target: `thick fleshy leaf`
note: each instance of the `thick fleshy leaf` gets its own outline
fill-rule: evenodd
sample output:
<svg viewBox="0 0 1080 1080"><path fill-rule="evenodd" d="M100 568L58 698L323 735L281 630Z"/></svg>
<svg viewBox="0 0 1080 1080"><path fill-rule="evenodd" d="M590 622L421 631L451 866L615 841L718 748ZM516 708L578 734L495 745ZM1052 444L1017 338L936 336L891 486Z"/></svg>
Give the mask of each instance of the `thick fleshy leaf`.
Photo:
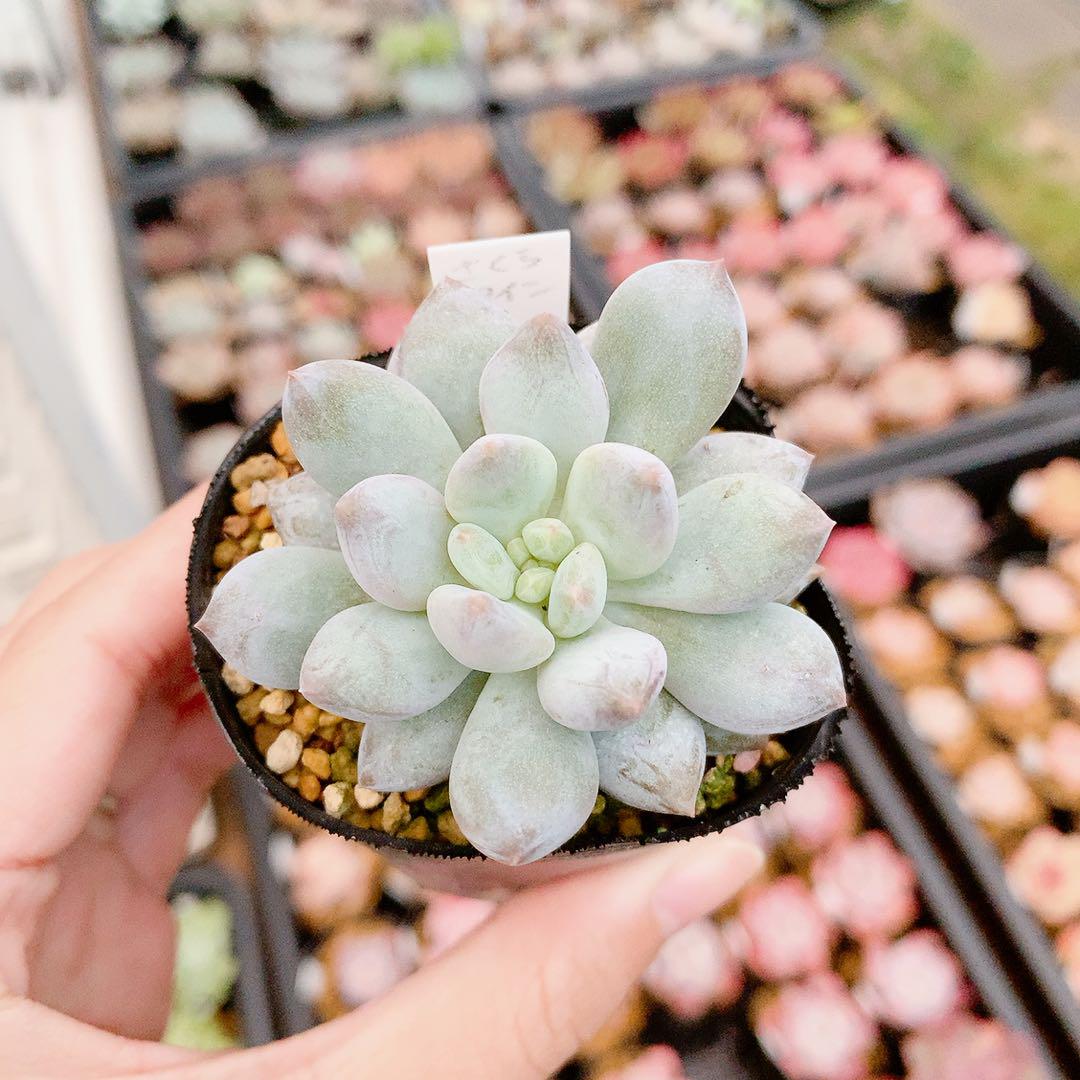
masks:
<svg viewBox="0 0 1080 1080"><path fill-rule="evenodd" d="M358 754L358 781L361 786L383 792L404 791L431 786L445 781L449 776L454 753L466 722L487 679L484 673L474 672L443 702L424 713L404 721L372 722L365 724Z"/></svg>
<svg viewBox="0 0 1080 1080"><path fill-rule="evenodd" d="M703 615L611 602L604 611L608 619L655 635L664 645L669 659L665 688L698 717L731 731L754 735L777 734L808 724L843 706L846 700L841 664L827 633L804 613L772 602L747 612L725 615Z"/></svg>
<svg viewBox="0 0 1080 1080"><path fill-rule="evenodd" d="M295 689L299 686L302 659L316 633L327 620L343 610L369 599L353 578L339 552L310 547L280 547L254 553L232 567L215 588L208 607L196 625L229 665L256 683L273 688Z"/></svg>
<svg viewBox="0 0 1080 1080"><path fill-rule="evenodd" d="M672 696L665 692L660 694L640 720L616 731L596 733L593 737L597 752L601 790L622 802L645 811L693 816L705 768L706 742L701 722Z"/></svg>
<svg viewBox="0 0 1080 1080"><path fill-rule="evenodd" d="M450 560L465 581L476 588L488 592L502 600L508 600L513 597L519 572L505 547L490 533L476 525L466 523L454 526L447 539L447 548Z"/></svg>
<svg viewBox="0 0 1080 1080"><path fill-rule="evenodd" d="M636 723L660 693L667 671L667 657L662 644L651 635L601 619L590 631L576 638L558 643L552 656L538 671L537 688L541 702L552 719L572 729L590 731L608 731Z"/></svg>
<svg viewBox="0 0 1080 1080"><path fill-rule="evenodd" d="M729 731L708 722L700 721L705 735L706 752L711 755L722 756L737 754L744 751L761 749L768 741L768 737L764 735L747 735Z"/></svg>
<svg viewBox="0 0 1080 1080"><path fill-rule="evenodd" d="M609 441L630 443L645 448L670 464L678 460L713 426L734 395L743 372L747 350L746 324L737 296L723 264L685 260L671 260L650 265L628 277L612 294L597 323L591 353L604 379L610 399Z"/></svg>
<svg viewBox="0 0 1080 1080"><path fill-rule="evenodd" d="M567 325L547 314L532 318L489 360L480 381L480 408L487 433L507 432L534 437L553 452L558 464L560 490L577 455L587 446L603 441L608 424L608 399L603 379L587 351Z"/></svg>
<svg viewBox="0 0 1080 1080"><path fill-rule="evenodd" d="M548 599L547 623L552 632L561 638L572 638L583 633L595 624L603 610L607 595L607 576L603 558L598 548L590 543L582 543L575 547L558 566L551 584Z"/></svg>
<svg viewBox="0 0 1080 1080"><path fill-rule="evenodd" d="M554 571L544 566L534 566L523 570L515 583L514 594L521 601L528 604L541 604L549 597L554 578Z"/></svg>
<svg viewBox="0 0 1080 1080"><path fill-rule="evenodd" d="M338 550L337 530L334 515L335 497L319 485L304 471L290 477L270 483L267 487L267 503L275 529L286 546L303 546Z"/></svg>
<svg viewBox="0 0 1080 1080"><path fill-rule="evenodd" d="M680 496L704 483L721 476L746 472L767 475L797 490L802 490L813 458L812 454L790 442L757 433L732 431L710 433L702 437L671 469Z"/></svg>
<svg viewBox="0 0 1080 1080"><path fill-rule="evenodd" d="M620 580L642 577L659 568L672 552L678 528L678 506L674 481L667 466L655 456L635 446L613 443L604 443L589 447L578 456L571 470L560 515L579 541L589 541L599 549L604 558L609 579Z"/></svg>
<svg viewBox="0 0 1080 1080"><path fill-rule="evenodd" d="M534 668L548 658L556 645L554 639L539 617L539 610L500 600L488 593L451 584L435 589L428 598L427 613L433 633L449 654L465 665L479 671L506 673Z"/></svg>
<svg viewBox="0 0 1080 1080"><path fill-rule="evenodd" d="M484 433L481 417L479 395L481 375L493 355L514 333L517 325L509 313L482 292L448 278L436 286L413 314L388 362L388 370L417 386L439 409L462 447L467 447Z"/></svg>
<svg viewBox="0 0 1080 1080"><path fill-rule="evenodd" d="M570 553L576 544L571 530L561 520L554 518L542 518L530 522L522 530L522 540L529 555L542 562L548 562L556 565Z"/></svg>
<svg viewBox="0 0 1080 1080"><path fill-rule="evenodd" d="M525 524L545 514L555 493L557 465L551 452L533 438L511 434L496 434L481 437L463 453L451 469L445 485L446 508L456 521L478 525L494 535L503 544L517 536Z"/></svg>
<svg viewBox="0 0 1080 1080"><path fill-rule="evenodd" d="M647 577L611 585L611 599L702 613L718 614L745 610L780 597L787 597L805 578L821 552L833 523L808 496L770 477L750 472L714 479L689 491L679 501L679 533L674 547L665 564Z"/></svg>
<svg viewBox="0 0 1080 1080"><path fill-rule="evenodd" d="M428 711L446 699L470 673L467 668L450 656L435 637L423 613L403 612L375 603L348 609L330 619L316 635L303 661L299 688L308 700L329 712L360 722L402 720Z"/></svg>
<svg viewBox="0 0 1080 1080"><path fill-rule="evenodd" d="M354 577L377 602L402 611L424 611L429 593L440 585L459 580L447 552L447 537L454 524L445 509L442 495L429 484L413 476L390 474L370 477L351 488L336 503L336 517L341 550Z"/></svg>
<svg viewBox="0 0 1080 1080"><path fill-rule="evenodd" d="M588 733L572 731L552 721L544 711L537 696L534 672L493 675L487 682L467 722L454 757L450 777L450 800L456 822L468 839L480 852L502 863L517 865L532 862L556 850L579 830L593 809L598 789L597 755Z"/></svg>
<svg viewBox="0 0 1080 1080"><path fill-rule="evenodd" d="M318 483L337 497L369 476L397 473L416 476L440 490L461 450L453 434L433 404L413 384L368 363L345 360L327 360L308 364L289 373L282 406L285 427L297 458Z"/></svg>

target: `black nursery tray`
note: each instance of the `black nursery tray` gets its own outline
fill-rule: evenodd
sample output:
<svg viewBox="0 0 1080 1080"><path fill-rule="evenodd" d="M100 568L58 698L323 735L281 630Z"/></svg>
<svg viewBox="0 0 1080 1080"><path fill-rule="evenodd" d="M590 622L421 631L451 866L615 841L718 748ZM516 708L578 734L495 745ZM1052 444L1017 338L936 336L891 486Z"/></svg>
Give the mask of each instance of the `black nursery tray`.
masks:
<svg viewBox="0 0 1080 1080"><path fill-rule="evenodd" d="M250 1047L271 1043L278 1035L273 1023L267 982L263 964L263 948L256 915L256 906L250 893L230 872L211 862L182 867L169 889L170 899L185 894L223 899L231 909L233 922L233 951L239 963L239 970L230 1005L238 1014L240 1031L244 1045Z"/></svg>
<svg viewBox="0 0 1080 1080"><path fill-rule="evenodd" d="M836 758L869 810L871 828L883 828L914 864L925 912L915 925L936 925L957 955L988 1013L1034 1039L1049 1077L1060 1080L1076 1075L1057 1053L1053 1039L1038 1030L1039 1004L1022 1000L1008 968L995 953L951 875L945 857L919 820L910 790L887 765L876 748L867 728L877 722L873 711L852 710L839 740ZM768 1058L738 1011L714 1017L709 1027L695 1032L668 1021L647 1031L645 1036L673 1042L683 1054L688 1080L784 1080L784 1075ZM679 1046L678 1041L689 1039L689 1045Z"/></svg>
<svg viewBox="0 0 1080 1080"><path fill-rule="evenodd" d="M1013 405L965 413L948 425L933 431L887 438L870 450L826 458L811 469L806 491L826 509L866 496L878 486L923 468L947 469L954 455L976 454L986 461L1004 460L1017 452L1018 442L1025 448L1047 447L1060 438L1060 426L1080 414L1080 307L1029 254L1027 270L1019 280L1030 296L1034 319L1043 332L1042 340L1028 351L1034 387ZM496 121L496 139L505 172L518 194L522 206L543 229L567 227L577 209L554 196L547 188L543 168L527 147L527 116L516 115ZM895 150L928 160L949 180L949 195L955 207L974 230L994 232L1015 246L1020 247L968 191L950 179L948 170L899 126L879 120L879 129ZM613 290L601 261L572 224L573 273L585 319L595 320ZM576 104L599 119L606 132L620 133L634 126L634 110L652 99L652 89L634 98L583 94ZM955 347L944 311L920 311L920 338L929 328L945 346ZM851 75L831 62L815 61L815 65L838 76L854 101L867 97ZM762 64L749 74L765 77L785 67L783 60ZM673 85L693 85L685 79Z"/></svg>
<svg viewBox="0 0 1080 1080"><path fill-rule="evenodd" d="M887 756L903 788L911 793L928 832L932 833L957 880L957 886L1004 961L1015 992L1025 997L1069 1077L1080 1076L1080 1004L1066 983L1047 931L1009 889L1002 857L973 819L960 807L954 781L934 759L931 748L910 725L900 692L872 661L845 613L870 725L883 755ZM939 469L940 460L922 460L911 474L950 477L980 502L985 518L1001 513L1012 484L1024 470L1041 467L1059 456L1080 457L1080 416L1054 426L1060 441L1046 448L1041 440L1026 440L1021 432L1002 444L1014 454L1004 462L980 446L954 449L947 458L951 468ZM1015 524L1005 528L989 549L992 563L1046 548ZM866 498L854 498L831 509L841 525L864 524L870 515Z"/></svg>
<svg viewBox="0 0 1080 1080"><path fill-rule="evenodd" d="M97 0L85 0L74 5L83 51L88 61L91 89L109 169L122 199L136 200L168 194L204 176L220 174L241 166L279 160L300 152L314 140L335 136L355 141L395 137L431 124L475 120L483 114L483 77L462 48L459 61L474 90L472 105L447 113L411 113L395 103L370 109L357 109L330 119L292 117L274 103L268 89L253 80L232 81L203 78L191 72L197 38L171 17L155 36L179 45L188 55L174 84L184 87L202 81L209 85L238 86L242 97L254 108L268 136L260 148L224 157L186 159L179 150L156 154L134 154L120 140L113 118L117 102L105 79L101 61L108 38L94 7ZM446 14L439 0L420 0L418 7L431 15Z"/></svg>
<svg viewBox="0 0 1080 1080"><path fill-rule="evenodd" d="M490 133L493 144L491 171L501 175L502 163L490 125L474 119L416 120L397 126L392 133L369 125L331 132L324 137L282 140L259 159L200 166L191 176L172 173L164 184L138 185L125 196L113 200L113 216L133 343L161 482L167 503L179 498L191 485L181 472L185 437L215 423L236 421L230 397L211 402L184 404L155 375L154 366L163 348L152 331L142 298L153 281L140 258L140 230L147 225L171 219L173 199L197 179L211 175L242 177L262 163L294 164L308 153L339 147L350 149L458 124L481 128ZM572 281L572 318L579 325L585 321L576 315L585 301ZM251 253L266 251L261 247L251 247ZM522 205L521 210L530 217L528 208ZM545 227L534 221L535 228Z"/></svg>
<svg viewBox="0 0 1080 1080"><path fill-rule="evenodd" d="M497 91L491 86L482 43L474 46L475 62L483 80L484 96L496 109L510 113L526 112L559 105L574 104L589 108L598 107L612 108L639 100L664 87L695 81L713 81L739 74L757 74L791 61L804 59L820 52L824 40L822 26L817 16L797 0L777 0L776 7L788 21L787 33L766 44L760 52L750 54L720 53L705 64L690 68L656 69L632 78L598 81L579 88L551 88L529 95L514 95Z"/></svg>
<svg viewBox="0 0 1080 1080"><path fill-rule="evenodd" d="M948 870L943 856L918 818L908 794L875 749L860 714L851 713L845 724L836 755L870 812L870 826L884 828L914 865L925 910L917 925L933 925L940 929L962 964L988 1013L1033 1038L1052 1080L1077 1075L1062 1064L1052 1041L1037 1029L1038 1003L1024 1001L1014 984L1009 970L992 948ZM267 798L253 781L237 771L236 778L250 840L260 917L264 929L277 1029L281 1035L297 1034L317 1024L313 1010L295 991L300 958L310 954L315 940L293 920L284 883L271 868L267 848L275 828ZM655 1008L643 1033L643 1042L668 1042L680 1053L690 1080L783 1080L783 1076L769 1060L746 1023L742 1008L738 1006L691 1025L682 1025ZM412 923L417 918L416 906L384 896L376 913L395 922Z"/></svg>

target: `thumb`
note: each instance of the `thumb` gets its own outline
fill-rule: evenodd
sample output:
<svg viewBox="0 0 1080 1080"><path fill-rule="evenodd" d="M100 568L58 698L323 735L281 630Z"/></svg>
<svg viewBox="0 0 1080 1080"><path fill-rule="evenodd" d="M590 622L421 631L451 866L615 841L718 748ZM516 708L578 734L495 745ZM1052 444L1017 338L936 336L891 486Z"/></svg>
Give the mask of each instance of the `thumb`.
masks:
<svg viewBox="0 0 1080 1080"><path fill-rule="evenodd" d="M516 896L502 906L493 919L450 952L387 995L354 1014L273 1046L233 1057L226 1075L246 1076L272 1069L277 1076L300 1072L315 1077L348 1075L362 1061L365 1075L419 1077L436 1070L444 1080L511 1080L550 1077L603 1025L639 979L667 935L726 903L760 867L763 856L757 847L722 833L653 853L640 853ZM205 1065L202 1076L217 1075Z"/></svg>

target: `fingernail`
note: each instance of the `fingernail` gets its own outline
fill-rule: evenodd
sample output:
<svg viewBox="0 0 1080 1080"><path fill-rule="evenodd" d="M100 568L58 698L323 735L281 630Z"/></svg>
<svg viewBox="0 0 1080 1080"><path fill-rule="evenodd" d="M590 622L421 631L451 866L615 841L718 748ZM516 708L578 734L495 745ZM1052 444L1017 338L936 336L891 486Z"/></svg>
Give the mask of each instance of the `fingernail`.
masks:
<svg viewBox="0 0 1080 1080"><path fill-rule="evenodd" d="M730 900L761 868L765 857L759 847L731 837L704 842L693 855L684 856L661 880L653 896L653 909L662 934L668 936L692 922L709 914Z"/></svg>

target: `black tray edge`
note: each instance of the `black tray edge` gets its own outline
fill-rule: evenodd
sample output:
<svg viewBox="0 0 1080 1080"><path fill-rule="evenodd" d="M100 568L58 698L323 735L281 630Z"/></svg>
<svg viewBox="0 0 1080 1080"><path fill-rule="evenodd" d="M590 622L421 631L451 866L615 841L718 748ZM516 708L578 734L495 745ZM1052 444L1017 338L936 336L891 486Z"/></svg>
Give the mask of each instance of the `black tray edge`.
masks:
<svg viewBox="0 0 1080 1080"><path fill-rule="evenodd" d="M296 930L289 905L286 885L273 870L269 857L269 843L273 831L272 814L269 798L248 770L239 764L230 771L229 784L241 812L250 854L254 896L262 939L270 1003L278 1035L285 1038L314 1027L315 1019L311 1007L300 1000L296 992L296 978L301 956Z"/></svg>

